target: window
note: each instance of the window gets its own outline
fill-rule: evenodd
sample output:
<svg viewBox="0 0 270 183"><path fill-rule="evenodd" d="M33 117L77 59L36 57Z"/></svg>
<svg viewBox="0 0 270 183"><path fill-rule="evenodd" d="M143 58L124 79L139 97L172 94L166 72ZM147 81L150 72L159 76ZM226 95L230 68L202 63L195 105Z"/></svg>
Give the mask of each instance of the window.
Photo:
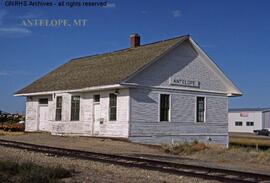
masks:
<svg viewBox="0 0 270 183"><path fill-rule="evenodd" d="M247 121L246 124L246 126L254 126L254 122L250 121Z"/></svg>
<svg viewBox="0 0 270 183"><path fill-rule="evenodd" d="M115 94L109 94L109 120L112 121L116 121L117 113L117 95Z"/></svg>
<svg viewBox="0 0 270 183"><path fill-rule="evenodd" d="M242 121L236 121L235 124L235 126L242 126Z"/></svg>
<svg viewBox="0 0 270 183"><path fill-rule="evenodd" d="M169 117L170 105L170 95L166 94L161 94L160 97L160 121L169 121Z"/></svg>
<svg viewBox="0 0 270 183"><path fill-rule="evenodd" d="M196 121L199 122L205 122L205 97L197 97L196 106Z"/></svg>
<svg viewBox="0 0 270 183"><path fill-rule="evenodd" d="M57 96L56 101L56 115L55 120L57 121L61 121L62 119L62 96Z"/></svg>
<svg viewBox="0 0 270 183"><path fill-rule="evenodd" d="M93 99L94 97L94 103L99 103L100 101L100 95L94 95Z"/></svg>
<svg viewBox="0 0 270 183"><path fill-rule="evenodd" d="M48 104L48 98L40 98L39 100L39 104Z"/></svg>
<svg viewBox="0 0 270 183"><path fill-rule="evenodd" d="M72 96L71 103L71 121L79 121L80 109L80 96Z"/></svg>

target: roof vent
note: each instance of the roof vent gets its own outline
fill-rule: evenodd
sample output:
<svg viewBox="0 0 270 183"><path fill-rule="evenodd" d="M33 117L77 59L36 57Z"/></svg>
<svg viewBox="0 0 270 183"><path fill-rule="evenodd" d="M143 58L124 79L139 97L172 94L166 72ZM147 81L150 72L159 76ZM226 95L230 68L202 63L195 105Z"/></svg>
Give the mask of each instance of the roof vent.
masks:
<svg viewBox="0 0 270 183"><path fill-rule="evenodd" d="M135 33L136 34L131 34L130 36L131 48L137 47L140 46L140 38L139 34Z"/></svg>

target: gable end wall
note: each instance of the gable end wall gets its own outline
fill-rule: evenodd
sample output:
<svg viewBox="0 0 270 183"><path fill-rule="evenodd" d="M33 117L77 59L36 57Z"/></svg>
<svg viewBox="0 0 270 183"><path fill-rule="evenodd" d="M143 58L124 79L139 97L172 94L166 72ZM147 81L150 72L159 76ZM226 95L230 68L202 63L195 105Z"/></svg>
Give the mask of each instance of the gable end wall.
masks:
<svg viewBox="0 0 270 183"><path fill-rule="evenodd" d="M189 41L186 41L180 45L154 63L150 66L146 68L131 79L126 82L129 83L134 83L143 86L149 86L171 88L177 89L180 86L174 86L169 84L171 76L173 78L186 80L199 81L200 83L200 89L208 91L224 92L225 93L227 92L227 88L218 75L212 71L206 63L203 57L197 54Z"/></svg>
<svg viewBox="0 0 270 183"><path fill-rule="evenodd" d="M225 96L212 95L201 93L197 95L193 93L172 91L139 89L130 89L131 101L131 105L130 134L129 138L131 141L143 143L155 144L190 141L197 140L209 143L218 143L227 146L228 142L228 120L227 116L228 108L228 98ZM159 96L164 93L171 95L171 122L159 122ZM196 96L206 96L206 123L195 123L195 116Z"/></svg>

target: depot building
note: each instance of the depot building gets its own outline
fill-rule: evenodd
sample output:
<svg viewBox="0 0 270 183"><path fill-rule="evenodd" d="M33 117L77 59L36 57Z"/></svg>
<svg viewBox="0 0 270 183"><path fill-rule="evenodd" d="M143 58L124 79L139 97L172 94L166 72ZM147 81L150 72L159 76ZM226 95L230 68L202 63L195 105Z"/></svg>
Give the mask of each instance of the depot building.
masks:
<svg viewBox="0 0 270 183"><path fill-rule="evenodd" d="M190 36L182 36L149 44L141 45L139 34L132 34L130 38L131 46L126 49L98 55L89 56L73 59L29 85L18 91L15 96L26 96L26 131L30 132L41 131L49 132L53 135L69 135L125 138L134 142L153 144L190 141L196 140L208 143L228 144L228 96L240 96L241 92L237 88L195 42Z"/></svg>

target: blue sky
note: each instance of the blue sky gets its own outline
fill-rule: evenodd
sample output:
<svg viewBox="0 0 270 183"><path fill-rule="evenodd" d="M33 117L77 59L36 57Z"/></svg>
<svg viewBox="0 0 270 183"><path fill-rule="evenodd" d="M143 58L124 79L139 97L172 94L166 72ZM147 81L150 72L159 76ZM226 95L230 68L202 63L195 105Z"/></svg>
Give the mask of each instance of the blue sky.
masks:
<svg viewBox="0 0 270 183"><path fill-rule="evenodd" d="M241 97L230 98L230 107L270 107L270 99L269 95L270 87L269 77L270 59L269 52L270 38L269 34L270 30L270 1L240 0L236 1L230 0L211 0L207 1L189 0L171 0L123 1L109 1L110 6L106 8L94 7L75 8L61 7L6 7L2 1L0 5L0 110L11 112L21 112L25 110L25 99L21 97L13 97L13 93L72 58L111 51L129 47L129 34L136 32L141 35L142 44L169 38L189 33L193 38L237 85L245 95ZM87 26L83 27L60 27L56 28L40 27L26 27L22 25L22 20L26 18L53 19L88 19Z"/></svg>

